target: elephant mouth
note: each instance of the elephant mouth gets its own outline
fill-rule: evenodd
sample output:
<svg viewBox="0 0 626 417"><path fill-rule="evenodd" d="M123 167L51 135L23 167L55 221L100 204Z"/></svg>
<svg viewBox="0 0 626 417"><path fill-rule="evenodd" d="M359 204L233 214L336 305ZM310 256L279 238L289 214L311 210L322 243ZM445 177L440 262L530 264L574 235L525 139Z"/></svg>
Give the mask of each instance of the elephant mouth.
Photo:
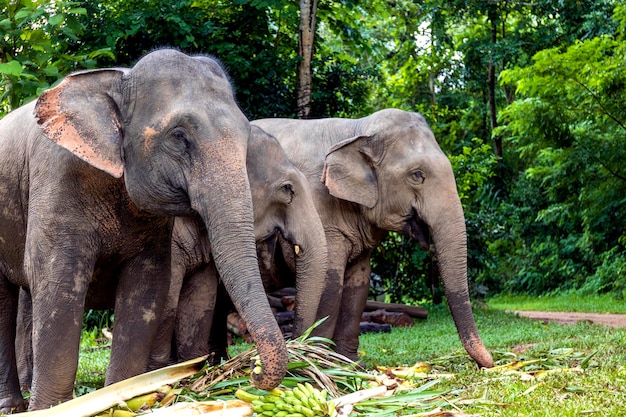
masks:
<svg viewBox="0 0 626 417"><path fill-rule="evenodd" d="M302 250L302 246L297 242L295 238L281 229L277 227L270 233L265 237L257 240L257 242L265 246L270 253L274 253L277 249L279 247L284 251L287 246L292 248L292 251L296 256L299 255Z"/></svg>
<svg viewBox="0 0 626 417"><path fill-rule="evenodd" d="M420 218L414 207L410 213L407 217L403 232L407 235L416 240L423 249L428 250L430 247L430 235L428 227L426 223L422 220Z"/></svg>

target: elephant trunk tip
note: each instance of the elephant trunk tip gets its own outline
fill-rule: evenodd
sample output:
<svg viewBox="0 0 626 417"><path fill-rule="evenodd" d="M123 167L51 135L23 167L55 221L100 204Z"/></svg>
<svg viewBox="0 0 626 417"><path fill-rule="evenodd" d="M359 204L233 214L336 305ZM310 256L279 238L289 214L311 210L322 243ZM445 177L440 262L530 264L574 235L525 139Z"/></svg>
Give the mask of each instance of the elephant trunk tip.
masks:
<svg viewBox="0 0 626 417"><path fill-rule="evenodd" d="M252 358L251 363L251 379L256 388L268 391L277 387L282 381L287 372L288 360L287 348L284 339L270 341L266 340L261 342L256 341L259 355Z"/></svg>
<svg viewBox="0 0 626 417"><path fill-rule="evenodd" d="M474 340L466 342L466 349L470 355L478 365L479 367L484 368L490 368L494 367L494 361L491 355L484 345L480 339Z"/></svg>
<svg viewBox="0 0 626 417"><path fill-rule="evenodd" d="M285 365L283 370L280 366L275 368L267 369L263 366L257 364L261 362L253 359L251 365L252 372L251 373L251 378L255 387L262 390L269 391L277 387L282 382L287 370L287 366Z"/></svg>
<svg viewBox="0 0 626 417"><path fill-rule="evenodd" d="M482 355L475 357L474 358L478 365L483 368L493 368L494 366L494 361L490 353L485 350L485 351Z"/></svg>

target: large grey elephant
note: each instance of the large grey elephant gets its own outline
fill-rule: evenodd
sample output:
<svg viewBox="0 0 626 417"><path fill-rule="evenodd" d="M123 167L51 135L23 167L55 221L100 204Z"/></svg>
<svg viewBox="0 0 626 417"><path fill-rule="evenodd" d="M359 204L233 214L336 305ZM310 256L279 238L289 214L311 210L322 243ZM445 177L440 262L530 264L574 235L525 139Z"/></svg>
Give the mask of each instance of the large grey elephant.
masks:
<svg viewBox="0 0 626 417"><path fill-rule="evenodd" d="M469 354L482 367L492 367L494 362L478 334L470 304L467 279L466 229L463 212L450 162L441 150L424 118L420 114L388 108L359 119L342 119L338 118L311 120L265 119L252 122L277 138L293 163L308 177L318 211L326 231L329 265L318 317L329 317L315 332L336 342L336 351L357 360L359 323L368 295L370 279L370 253L381 241L388 231L400 232L417 240L423 248L428 248L432 237L448 303L462 343Z"/></svg>
<svg viewBox="0 0 626 417"><path fill-rule="evenodd" d="M171 234L174 216L201 216L212 244L212 255L217 268L238 310L247 318L260 353L263 371L252 379L262 389L278 385L286 371L287 360L285 343L265 297L249 297L264 292L258 268L253 225L253 212L245 161L250 124L235 102L229 79L214 58L188 56L173 50L158 50L143 57L132 69L111 69L80 72L66 77L58 86L44 92L37 100L10 113L0 121L0 325L0 411L9 412L23 409L25 405L19 389L14 348L18 287L27 288L32 296L34 373L29 409L40 409L71 398L77 363L83 311L88 285L116 280L114 339L106 380L107 385L143 372L147 367L151 346L158 329L162 307L166 299L171 273Z"/></svg>
<svg viewBox="0 0 626 417"><path fill-rule="evenodd" d="M296 285L298 292L294 319L293 334L299 335L314 324L321 296L327 264L326 240L323 227L316 210L306 177L289 161L277 140L253 125L247 148L247 171L252 194L254 217L254 231L260 253L273 255L279 236L295 266L295 282L286 282L291 286ZM171 358L182 361L211 354L210 358L215 364L227 357L225 318L224 312L220 309L214 324L215 306L228 307L231 302L223 303L228 294L219 293L224 287L218 285L219 277L211 256L211 247L205 226L200 216L176 217L172 234L172 278L167 302L160 320L159 331L154 343L149 369L155 368ZM32 380L31 317L31 301L26 290L20 293L17 337L18 370L22 389L29 389ZM114 309L114 291L92 285L88 289L85 307L93 309ZM271 281L272 277L262 274L265 288L271 291L286 283ZM271 270L273 259L259 259L263 272ZM173 333L175 337L175 355L171 351Z"/></svg>
<svg viewBox="0 0 626 417"><path fill-rule="evenodd" d="M254 230L258 248L275 247L279 236L282 242L287 244L288 256L295 262L295 282L289 282L298 289L293 333L298 335L314 324L322 292L327 263L326 241L323 227L315 206L306 177L290 162L277 141L259 128L253 126L248 144L247 169L252 195L254 214ZM223 303L223 295L217 301L218 287L218 274L211 256L211 244L201 219L192 217L175 219L173 235L172 256L172 283L166 308L154 354L160 363L169 357L171 335L174 328L176 357L180 361L191 359L212 353L214 362L226 357L226 345L216 341L209 347L210 335L216 333L213 327L216 302ZM274 259L260 258L261 272L268 270ZM274 284L263 276L265 289L270 290L275 289ZM274 250L259 250L263 254L273 254Z"/></svg>

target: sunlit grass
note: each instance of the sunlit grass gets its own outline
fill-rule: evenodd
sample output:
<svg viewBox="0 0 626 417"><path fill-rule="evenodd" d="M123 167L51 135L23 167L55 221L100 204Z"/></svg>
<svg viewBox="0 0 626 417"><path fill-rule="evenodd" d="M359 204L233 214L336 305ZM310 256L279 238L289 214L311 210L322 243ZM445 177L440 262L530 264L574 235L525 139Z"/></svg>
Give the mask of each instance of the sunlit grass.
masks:
<svg viewBox="0 0 626 417"><path fill-rule="evenodd" d="M488 307L477 307L474 313L479 332L498 365L537 358L544 358L564 349L570 349L573 354L560 360L557 365L564 370L535 377L530 371L534 366L526 367L523 372L513 370L494 373L478 369L462 347L448 309L444 306L428 307L429 317L425 320L416 320L414 327L393 329L391 333L367 334L360 337L361 360L367 367L411 365L421 360L433 364L436 372L454 374L454 378L441 380L435 388L459 391L453 403L444 409L483 416L560 416L569 417L590 415L615 416L626 416L626 329L618 329L585 323L565 325L535 321ZM251 345L240 343L230 347L231 356L248 349ZM101 366L96 372L86 371L82 375L103 375L105 367ZM99 355L97 351L91 351L89 355ZM97 364L102 359L92 359Z"/></svg>
<svg viewBox="0 0 626 417"><path fill-rule="evenodd" d="M517 295L499 295L488 299L487 303L489 307L501 310L524 310L547 311L587 312L600 313L626 313L626 300L611 294L581 294L574 292L566 292L558 294L553 294L541 296Z"/></svg>
<svg viewBox="0 0 626 417"><path fill-rule="evenodd" d="M428 320L417 320L413 328L393 329L391 333L361 335L360 348L364 362L370 367L381 365L391 366L412 364L418 361L432 362L437 370L457 374L455 378L443 381L439 388L462 389L460 396L466 401L454 402L465 413L486 416L574 416L587 415L620 416L626 415L626 329L617 329L584 323L573 325L546 324L488 308L475 310L476 322L484 342L498 364L544 356L555 349L570 348L581 354L580 358L571 360L567 367L579 367L583 358L593 354L584 370L548 375L541 379L520 373L512 372L494 374L479 370L462 348L447 308L430 308Z"/></svg>
<svg viewBox="0 0 626 417"><path fill-rule="evenodd" d="M75 388L76 394L81 395L94 390L103 386L110 355L109 341L103 337L100 329L94 329L89 331L83 331L81 336L80 353Z"/></svg>

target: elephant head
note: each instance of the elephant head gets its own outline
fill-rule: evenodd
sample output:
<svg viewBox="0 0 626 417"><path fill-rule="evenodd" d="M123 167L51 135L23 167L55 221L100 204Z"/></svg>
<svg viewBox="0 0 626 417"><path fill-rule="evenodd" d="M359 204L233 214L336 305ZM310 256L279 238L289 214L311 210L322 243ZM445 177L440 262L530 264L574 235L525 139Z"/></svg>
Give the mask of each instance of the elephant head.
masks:
<svg viewBox="0 0 626 417"><path fill-rule="evenodd" d="M258 269L253 226L253 211L245 160L250 129L249 122L236 104L230 83L224 71L215 60L205 57L191 57L174 50L159 50L144 56L132 69L111 69L80 72L68 76L57 86L43 93L38 100L35 112L43 132L51 139L91 165L117 178L123 176L128 194L138 209L149 213L171 216L200 216L206 227L212 246L212 255L218 270L236 306L249 325L261 358L263 372L251 376L259 388L270 389L278 385L286 372L287 358L284 341L265 297L249 297L251 293L263 294L263 287Z"/></svg>
<svg viewBox="0 0 626 417"><path fill-rule="evenodd" d="M280 248L295 260L295 283L299 292L294 320L294 333L300 334L314 323L324 284L327 262L326 240L323 227L315 207L306 177L289 161L277 140L257 127L252 126L247 152L247 167L254 210L254 229L265 289L270 291L274 284L272 274L267 272L271 265L279 241L285 244ZM176 360L186 360L212 353L211 361L216 363L227 356L226 327L226 311L230 306L223 298L211 257L211 242L198 218L176 218L173 234L172 257L173 276L164 319L164 331L159 336L152 355L161 362L170 358L171 329L175 334ZM265 293L249 296L265 298ZM292 283L277 282L282 287Z"/></svg>
<svg viewBox="0 0 626 417"><path fill-rule="evenodd" d="M400 232L417 240L423 248L428 248L432 239L448 303L462 343L469 354L480 366L493 367L493 360L480 339L471 310L467 280L467 262L466 229L463 209L457 192L455 179L450 162L440 148L424 118L420 114L388 109L362 119L357 134L334 145L327 152L322 179L331 196L359 204L368 223L379 230Z"/></svg>
<svg viewBox="0 0 626 417"><path fill-rule="evenodd" d="M292 258L296 268L296 309L294 319L293 335L298 336L315 323L316 315L322 292L327 263L326 241L323 226L316 210L312 195L306 178L289 160L277 140L257 127L253 125L248 148L247 166L253 201L257 248L261 254L272 258L279 239L285 256ZM267 291L272 289L267 277L272 274L264 274L264 283ZM261 267L262 271L274 267L267 263Z"/></svg>

